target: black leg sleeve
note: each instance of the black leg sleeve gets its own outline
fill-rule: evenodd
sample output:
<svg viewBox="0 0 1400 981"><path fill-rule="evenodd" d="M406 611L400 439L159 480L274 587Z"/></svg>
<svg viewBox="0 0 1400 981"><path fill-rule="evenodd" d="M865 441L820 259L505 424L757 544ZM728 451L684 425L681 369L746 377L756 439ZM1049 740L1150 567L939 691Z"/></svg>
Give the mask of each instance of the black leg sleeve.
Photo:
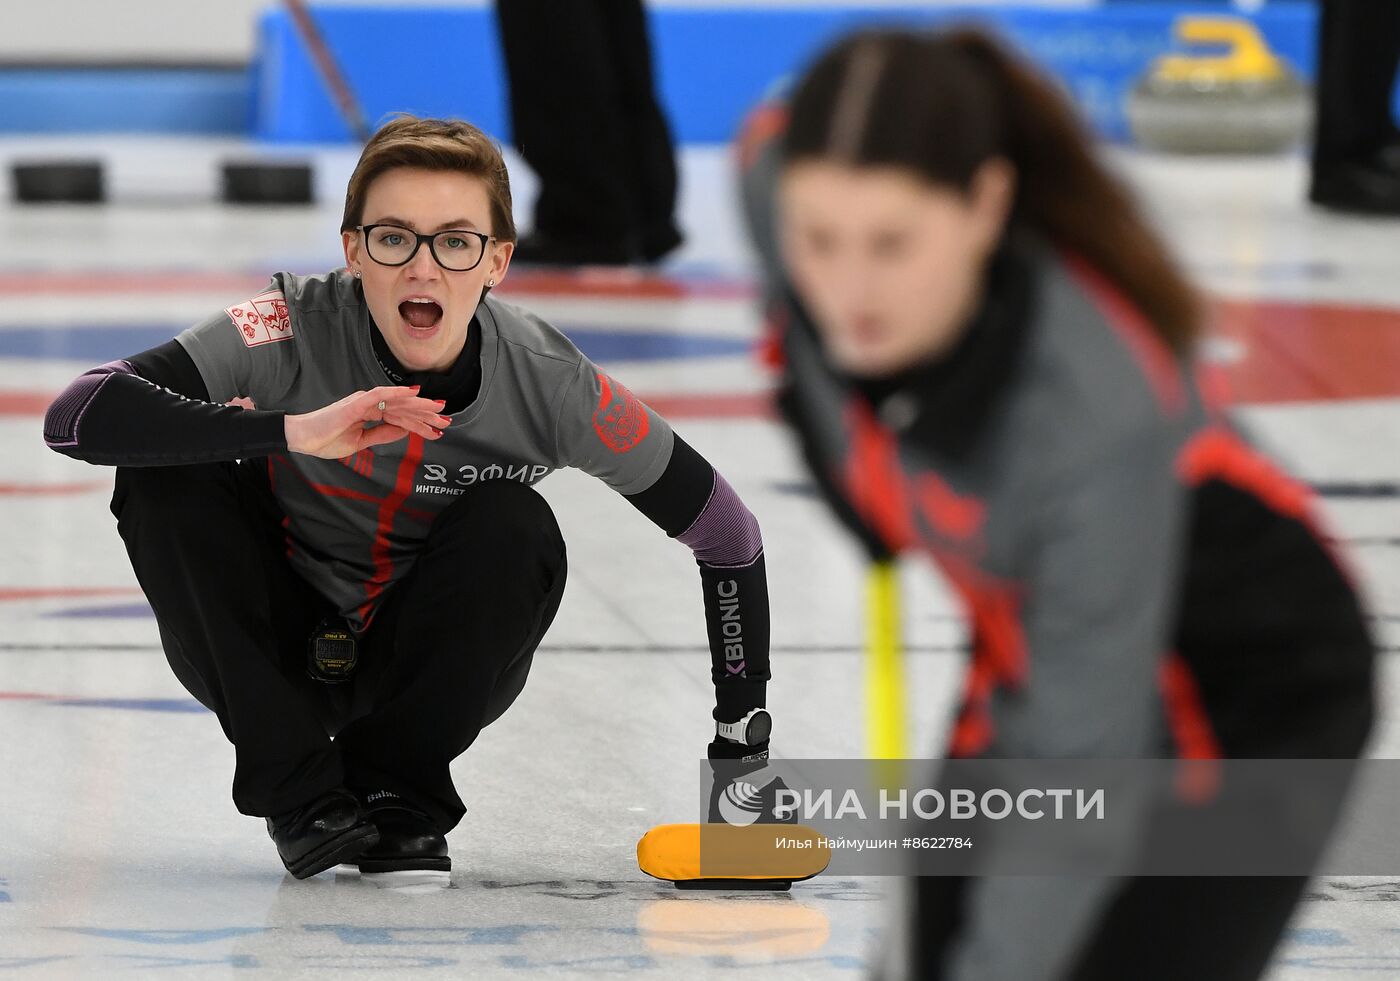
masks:
<svg viewBox="0 0 1400 981"><path fill-rule="evenodd" d="M466 810L452 783L448 764L473 743L482 728L501 715L522 689L534 651L557 613L567 573L564 542L549 506L534 490L513 481L498 480L477 484L438 516L411 572L393 588L365 637L369 672L359 683L372 687L372 708L336 736L345 760L348 785L361 790L391 789L423 806L446 832L457 824Z"/></svg>
<svg viewBox="0 0 1400 981"><path fill-rule="evenodd" d="M266 464L259 459L242 464L220 463L154 468L118 468L112 509L137 577L156 614L168 660L178 679L199 701L216 713L238 756L233 785L233 800L241 812L262 817L290 810L342 783L340 760L319 718L312 683L304 677L306 639L325 605L287 563L278 514L256 469Z"/></svg>
<svg viewBox="0 0 1400 981"><path fill-rule="evenodd" d="M1394 135L1391 107L1400 55L1400 4L1370 0L1322 0L1318 45L1317 111L1314 165L1355 159L1375 152Z"/></svg>
<svg viewBox="0 0 1400 981"><path fill-rule="evenodd" d="M764 556L760 554L751 565L740 568L725 568L699 564L703 591L716 701L714 717L717 721L736 722L753 709L766 706L766 686L771 677L769 658L770 636L770 617Z"/></svg>
<svg viewBox="0 0 1400 981"><path fill-rule="evenodd" d="M622 248L635 221L627 185L630 175L617 164L618 148L626 146L627 129L604 13L604 0L497 0L498 22L508 77L514 143L541 181L534 213L534 229L566 242L595 242L605 247Z"/></svg>

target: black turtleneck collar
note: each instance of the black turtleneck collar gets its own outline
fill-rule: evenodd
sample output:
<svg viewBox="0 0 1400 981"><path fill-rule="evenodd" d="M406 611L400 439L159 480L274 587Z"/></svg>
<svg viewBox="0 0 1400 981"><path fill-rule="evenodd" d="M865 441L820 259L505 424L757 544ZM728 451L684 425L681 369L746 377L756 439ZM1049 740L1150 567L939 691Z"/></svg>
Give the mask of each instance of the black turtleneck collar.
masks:
<svg viewBox="0 0 1400 981"><path fill-rule="evenodd" d="M1013 236L1005 241L989 262L982 304L966 329L950 351L936 360L881 379L846 378L846 382L869 402L886 425L916 443L953 458L965 458L980 437L998 400L1012 380L1020 361L1032 318L1035 281L1034 245Z"/></svg>
<svg viewBox="0 0 1400 981"><path fill-rule="evenodd" d="M371 339L376 358L387 376L396 385L421 385L420 397L445 400L447 414L459 412L473 402L478 394L481 378L481 326L475 317L470 324L464 348L453 366L447 372L412 371L404 367L393 354L378 327L371 318Z"/></svg>

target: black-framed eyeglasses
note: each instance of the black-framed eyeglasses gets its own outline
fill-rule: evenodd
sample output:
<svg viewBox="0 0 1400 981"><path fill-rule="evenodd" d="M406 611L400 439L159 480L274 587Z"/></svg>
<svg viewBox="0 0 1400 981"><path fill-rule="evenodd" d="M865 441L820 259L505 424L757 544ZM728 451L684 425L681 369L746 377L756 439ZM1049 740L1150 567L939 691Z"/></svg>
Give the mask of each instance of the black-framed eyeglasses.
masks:
<svg viewBox="0 0 1400 981"><path fill-rule="evenodd" d="M355 226L364 236L365 245L370 258L379 264L392 267L405 265L414 258L423 244L427 243L431 254L440 267L449 271L470 271L482 262L487 244L494 236L466 229L449 229L425 236L403 226L383 223Z"/></svg>

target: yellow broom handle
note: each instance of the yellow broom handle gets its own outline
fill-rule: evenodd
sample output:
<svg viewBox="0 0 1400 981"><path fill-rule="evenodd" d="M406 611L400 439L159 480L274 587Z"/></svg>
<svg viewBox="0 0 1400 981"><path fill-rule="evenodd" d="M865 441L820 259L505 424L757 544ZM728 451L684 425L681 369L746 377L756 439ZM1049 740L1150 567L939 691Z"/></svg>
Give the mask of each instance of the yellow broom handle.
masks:
<svg viewBox="0 0 1400 981"><path fill-rule="evenodd" d="M897 565L892 559L872 563L866 581L866 710L868 751L870 758L899 760L907 758L906 684L902 644Z"/></svg>

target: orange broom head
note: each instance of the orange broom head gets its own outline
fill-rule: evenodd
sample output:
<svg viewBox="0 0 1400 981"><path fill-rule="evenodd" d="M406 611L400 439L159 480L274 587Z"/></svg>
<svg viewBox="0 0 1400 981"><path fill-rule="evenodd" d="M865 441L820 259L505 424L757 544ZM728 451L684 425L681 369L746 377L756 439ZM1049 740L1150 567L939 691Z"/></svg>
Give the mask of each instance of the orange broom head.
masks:
<svg viewBox="0 0 1400 981"><path fill-rule="evenodd" d="M674 824L657 826L646 833L637 844L639 869L653 877L674 882L700 881L710 879L769 881L799 881L820 874L830 862L831 851L823 835L808 827L786 824L758 824L741 827L717 824Z"/></svg>

